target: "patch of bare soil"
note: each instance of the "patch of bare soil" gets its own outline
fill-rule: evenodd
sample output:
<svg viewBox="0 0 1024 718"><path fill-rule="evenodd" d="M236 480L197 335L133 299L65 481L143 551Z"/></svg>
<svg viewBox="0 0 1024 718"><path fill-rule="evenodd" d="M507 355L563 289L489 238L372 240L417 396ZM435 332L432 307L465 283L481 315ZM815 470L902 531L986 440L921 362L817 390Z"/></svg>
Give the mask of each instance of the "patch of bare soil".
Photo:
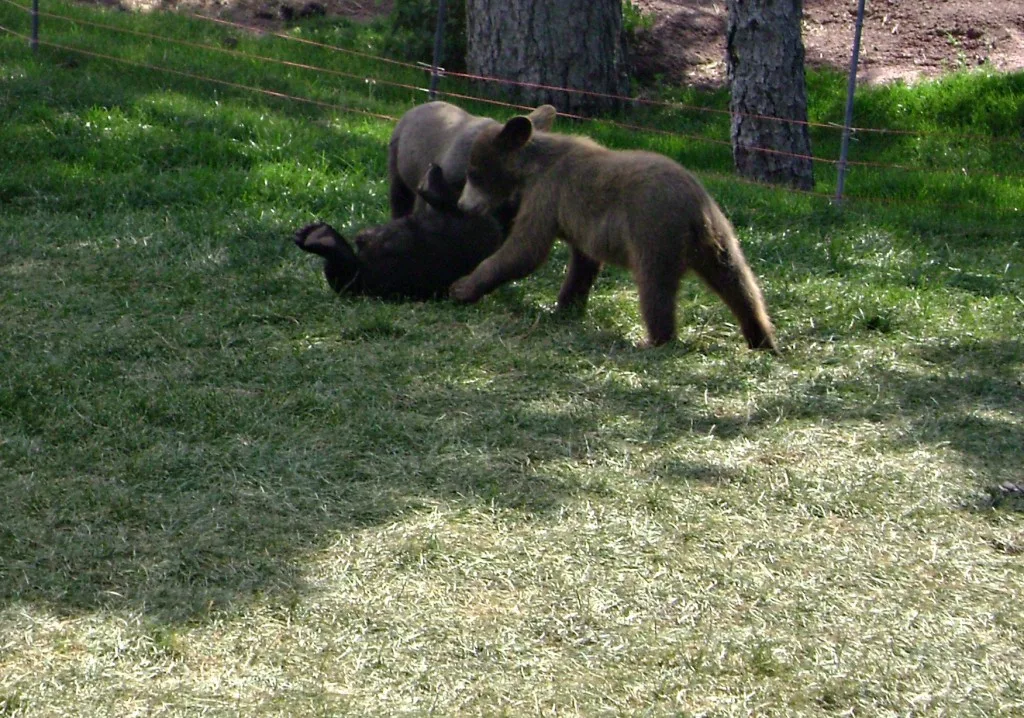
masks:
<svg viewBox="0 0 1024 718"><path fill-rule="evenodd" d="M863 82L914 81L958 69L986 66L1001 71L1024 70L1024 3L1019 0L870 0L866 5L858 77ZM638 31L632 59L638 76L648 79L659 77L672 84L719 86L726 81L725 34L727 19L726 0L631 0L636 7L653 18L650 27ZM314 15L338 16L364 22L389 13L394 0L94 0L131 9L181 8L263 28ZM807 65L831 67L846 72L850 64L857 0L804 0L803 35Z"/></svg>
<svg viewBox="0 0 1024 718"><path fill-rule="evenodd" d="M1005 0L870 0L866 4L858 71L861 82L878 83L900 79L909 82L964 68L987 66L1000 71L1024 70L1024 2ZM725 36L727 13L725 0L633 0L634 5L656 18L651 28L639 32L634 61L639 75L649 77L661 76L672 84L720 85L726 81ZM853 46L857 0L804 0L803 36L807 65L848 71Z"/></svg>

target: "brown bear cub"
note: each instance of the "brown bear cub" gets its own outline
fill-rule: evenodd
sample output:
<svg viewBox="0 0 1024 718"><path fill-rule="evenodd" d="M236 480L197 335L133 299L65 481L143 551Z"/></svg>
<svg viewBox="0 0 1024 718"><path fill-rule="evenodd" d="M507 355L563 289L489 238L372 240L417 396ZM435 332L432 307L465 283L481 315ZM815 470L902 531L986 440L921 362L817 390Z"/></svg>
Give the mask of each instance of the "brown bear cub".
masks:
<svg viewBox="0 0 1024 718"><path fill-rule="evenodd" d="M391 135L388 150L389 197L393 220L424 209L424 201L415 190L431 164L440 166L447 182L457 194L462 191L471 146L475 138L486 127L501 127L499 122L489 117L475 116L456 106L442 101L433 101L413 107L400 118ZM550 129L556 117L556 109L550 105L541 105L528 115L537 129L546 131ZM515 212L514 205L499 208L496 214L507 229Z"/></svg>
<svg viewBox="0 0 1024 718"><path fill-rule="evenodd" d="M337 293L361 294L385 298L406 298L422 300L443 296L452 282L468 273L500 246L504 236L497 221L489 216L468 216L457 209L458 193L447 184L440 168L432 165L417 190L428 206L422 211L382 225L363 229L354 237L355 251L342 236L329 225L321 223L308 224L295 233L294 240L299 249L324 257L324 276Z"/></svg>
<svg viewBox="0 0 1024 718"><path fill-rule="evenodd" d="M563 238L572 248L567 273L558 297L558 309L584 304L604 261L630 269L636 282L649 345L661 345L676 337L675 304L681 277L690 268L723 299L737 319L749 347L779 352L759 286L744 257L731 224L698 180L679 164L659 154L640 151L612 151L586 138L535 131L528 117L519 116L500 126L483 128L472 146L465 185L457 206L468 214L485 214L514 192L520 195L519 210L507 241L467 276L454 283L449 294L457 300L472 303L502 284L529 275L546 260L557 236Z"/></svg>

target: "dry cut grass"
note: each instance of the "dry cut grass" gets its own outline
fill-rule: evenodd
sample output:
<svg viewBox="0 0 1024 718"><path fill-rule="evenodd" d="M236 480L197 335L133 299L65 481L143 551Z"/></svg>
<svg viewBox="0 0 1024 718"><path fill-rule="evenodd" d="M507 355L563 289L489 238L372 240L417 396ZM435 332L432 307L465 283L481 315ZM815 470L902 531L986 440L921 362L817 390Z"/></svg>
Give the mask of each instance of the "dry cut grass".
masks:
<svg viewBox="0 0 1024 718"><path fill-rule="evenodd" d="M680 342L642 352L634 288L621 271L603 275L585 317L558 318L550 310L566 258L562 249L541 272L470 307L335 298L313 262L289 245L289 232L316 217L348 229L385 217L384 122L289 105L89 60L67 65L59 53L37 59L0 35L0 582L0 716L635 715L726 716L1012 716L1024 714L1021 596L1024 592L1024 419L1022 187L1010 175L1021 147L950 140L949 153L992 170L988 179L934 177L925 185L862 173L933 204L829 206L712 177L707 184L733 217L765 289L786 353L779 359L748 352L721 303L690 281L679 298ZM964 134L992 132L987 119L1021 112L1020 78L975 76L921 88L881 90L864 98L864 109L930 127L939 106ZM230 76L316 94L298 75L239 65ZM103 17L210 39L181 19ZM341 89L376 110L397 114L408 101ZM882 148L863 138L858 158L891 161L910 144ZM842 82L814 76L816 113ZM611 135L605 141L661 147L659 137ZM242 37L239 48L278 52L273 41ZM957 195L975 210L942 211ZM141 41L123 52L152 53Z"/></svg>

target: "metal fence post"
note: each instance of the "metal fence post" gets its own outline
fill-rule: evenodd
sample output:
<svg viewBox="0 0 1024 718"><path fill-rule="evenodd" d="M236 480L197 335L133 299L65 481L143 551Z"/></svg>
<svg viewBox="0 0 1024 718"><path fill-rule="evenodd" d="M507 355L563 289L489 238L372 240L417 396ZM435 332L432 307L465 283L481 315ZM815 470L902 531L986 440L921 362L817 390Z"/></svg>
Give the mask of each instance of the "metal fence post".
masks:
<svg viewBox="0 0 1024 718"><path fill-rule="evenodd" d="M856 77L865 5L865 0L859 0L856 19L854 40L850 66L844 124L838 168L837 188L835 200L837 204L842 201L846 174L848 150L853 114L854 95L856 84Z"/></svg>
<svg viewBox="0 0 1024 718"><path fill-rule="evenodd" d="M439 0L438 4L437 19L435 33L433 52L432 70L429 88L429 96L430 100L435 100L443 48L444 31L446 19L446 0Z"/></svg>

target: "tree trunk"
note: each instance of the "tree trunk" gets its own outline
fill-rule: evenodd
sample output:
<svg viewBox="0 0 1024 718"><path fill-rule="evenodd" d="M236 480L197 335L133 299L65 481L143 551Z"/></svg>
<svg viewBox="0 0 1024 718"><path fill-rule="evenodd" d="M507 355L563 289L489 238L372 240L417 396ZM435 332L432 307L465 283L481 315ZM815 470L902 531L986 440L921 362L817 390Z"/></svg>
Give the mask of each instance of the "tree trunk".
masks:
<svg viewBox="0 0 1024 718"><path fill-rule="evenodd" d="M807 105L804 70L804 48L801 35L802 0L729 0L727 47L728 71L731 93L730 109L732 114L731 137L735 165L740 174L755 180L786 184L805 189L813 188L813 169L807 120Z"/></svg>
<svg viewBox="0 0 1024 718"><path fill-rule="evenodd" d="M467 34L467 66L469 73L526 83L624 96L628 91L621 0L466 0ZM620 104L613 100L580 93L571 93L533 87L487 83L489 88L518 104L533 106L550 102L562 112L589 113L610 109Z"/></svg>

